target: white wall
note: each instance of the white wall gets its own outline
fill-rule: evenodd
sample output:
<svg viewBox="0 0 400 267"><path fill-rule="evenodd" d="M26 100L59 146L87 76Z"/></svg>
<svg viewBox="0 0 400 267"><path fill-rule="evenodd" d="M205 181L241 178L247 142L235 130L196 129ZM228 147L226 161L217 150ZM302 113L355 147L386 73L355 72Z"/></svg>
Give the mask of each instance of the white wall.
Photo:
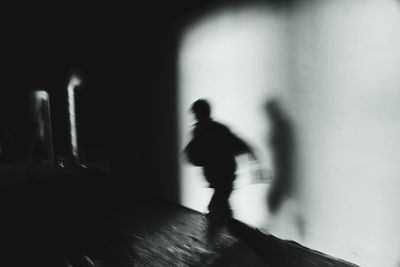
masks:
<svg viewBox="0 0 400 267"><path fill-rule="evenodd" d="M179 63L180 68L178 77L180 89L181 150L188 141L193 120L189 110L192 103L199 98L207 98L211 102L214 118L230 126L231 130L249 142L257 151L265 169L270 168L270 155L265 148L268 128L268 122L263 110L263 105L266 100L286 88L286 68L284 59L285 47L285 24L280 14L276 14L263 7L256 6L242 10L238 8L217 11L187 29L181 44ZM251 168L247 165L245 156L241 165L237 186L243 189L231 197L239 206L243 203L249 205L243 200L249 197L241 193L250 190L260 192L251 195L255 196L253 209L241 208L237 210L243 219L253 223L265 223L266 212L265 203L266 185L259 185L245 186L254 182L251 176ZM187 164L183 164L181 169L182 195L183 204L195 209L205 211L212 192L205 181L199 168L194 168Z"/></svg>
<svg viewBox="0 0 400 267"><path fill-rule="evenodd" d="M267 142L271 124L261 106L267 100L278 96L294 128L296 147L294 154L296 171L293 177L296 187L277 214L270 214L265 201L270 184L253 184L246 169L240 169L241 184L232 196L232 204L238 218L258 226L283 238L294 239L305 245L332 255L366 266L398 266L400 262L400 164L400 119L400 74L400 4L394 0L303 0L293 5L278 9L263 5L230 8L218 10L190 25L183 36L180 50L179 73L182 147L189 137L191 119L188 109L193 101L201 97L209 98L215 109L215 117L231 126L233 130L257 148L265 168L272 168L270 149ZM212 192L204 187L200 170L183 163L181 172L183 204L203 211Z"/></svg>
<svg viewBox="0 0 400 267"><path fill-rule="evenodd" d="M305 242L312 246L321 247L332 254L338 253L346 258L352 258L363 266L393 266L395 261L399 257L400 213L398 209L400 202L400 169L399 165L400 125L397 121L400 113L400 77L397 72L400 66L400 9L395 1L337 0L335 1L305 1L294 9L289 17L293 36L292 68L294 86L292 90L293 113L298 124L298 137L301 150L298 161L299 167L297 175L303 182L299 186L302 204L310 237Z"/></svg>

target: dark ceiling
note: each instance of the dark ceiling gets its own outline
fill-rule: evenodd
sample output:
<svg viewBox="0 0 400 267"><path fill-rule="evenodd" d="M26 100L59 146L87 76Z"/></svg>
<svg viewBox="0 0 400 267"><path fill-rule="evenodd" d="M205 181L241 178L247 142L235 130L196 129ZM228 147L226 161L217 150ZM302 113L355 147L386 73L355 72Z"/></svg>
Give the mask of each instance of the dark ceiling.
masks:
<svg viewBox="0 0 400 267"><path fill-rule="evenodd" d="M71 2L55 7L32 5L28 7L17 6L13 9L6 10L0 20L1 47L0 52L0 90L11 89L47 88L48 90L61 86L65 83L71 70L78 68L84 73L88 72L97 73L100 77L107 67L119 65L126 68L125 62L133 50L146 46L153 33L161 30L165 27L178 21L183 18L188 18L210 8L226 4L238 4L251 1L241 0L196 0L184 1L173 0L169 1L149 1L133 2L122 5L108 3L87 5L75 5ZM268 0L275 3L288 2L277 0Z"/></svg>
<svg viewBox="0 0 400 267"><path fill-rule="evenodd" d="M208 1L188 1L181 3L175 2L174 6L168 1L159 3L147 1L129 6L104 5L88 6L71 6L52 11L36 6L23 11L17 9L3 17L1 26L0 73L1 82L0 90L11 89L51 88L58 87L65 83L71 70L78 68L83 72L96 72L101 73L105 66L120 64L129 54L129 50L133 49L140 43L146 42L147 36L175 19L204 5Z"/></svg>

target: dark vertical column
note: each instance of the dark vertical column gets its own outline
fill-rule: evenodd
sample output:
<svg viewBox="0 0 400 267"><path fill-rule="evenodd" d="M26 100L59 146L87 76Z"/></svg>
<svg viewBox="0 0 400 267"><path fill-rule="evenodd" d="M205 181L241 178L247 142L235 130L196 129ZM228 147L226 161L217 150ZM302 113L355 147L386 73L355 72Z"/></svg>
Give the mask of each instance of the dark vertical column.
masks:
<svg viewBox="0 0 400 267"><path fill-rule="evenodd" d="M134 62L136 78L135 82L133 107L133 123L135 155L135 172L139 179L143 179L143 186L149 189L151 193L162 196L174 201L179 201L179 193L180 187L178 174L177 149L177 86L176 82L177 70L177 36L176 29L168 29L160 25L147 33L143 34L142 44L136 46Z"/></svg>
<svg viewBox="0 0 400 267"><path fill-rule="evenodd" d="M50 93L50 100L51 104L50 109L52 116L53 139L54 147L55 160L57 161L59 157L64 157L69 155L69 147L68 136L69 132L68 119L67 91L66 85L67 86L66 82L62 83L59 83L58 88L54 88Z"/></svg>

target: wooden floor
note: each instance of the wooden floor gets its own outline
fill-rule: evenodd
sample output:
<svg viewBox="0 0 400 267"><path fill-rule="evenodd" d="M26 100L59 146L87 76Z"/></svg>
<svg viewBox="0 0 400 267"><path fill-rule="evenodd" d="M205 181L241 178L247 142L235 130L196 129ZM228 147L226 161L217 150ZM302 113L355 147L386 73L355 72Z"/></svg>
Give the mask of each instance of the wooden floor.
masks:
<svg viewBox="0 0 400 267"><path fill-rule="evenodd" d="M145 267L190 266L255 266L335 267L355 266L303 247L293 242L285 241L262 233L244 224L234 220L218 225L210 231L211 224L204 215L173 204L159 201L137 200L125 205L110 204L110 197L115 198L116 194L108 196L108 192L112 191L108 185L94 192L91 181L85 185L79 184L80 191L74 183L38 183L34 185L3 188L0 191L1 217L1 245L0 266L14 267L38 266L65 267L126 267L141 266Z"/></svg>

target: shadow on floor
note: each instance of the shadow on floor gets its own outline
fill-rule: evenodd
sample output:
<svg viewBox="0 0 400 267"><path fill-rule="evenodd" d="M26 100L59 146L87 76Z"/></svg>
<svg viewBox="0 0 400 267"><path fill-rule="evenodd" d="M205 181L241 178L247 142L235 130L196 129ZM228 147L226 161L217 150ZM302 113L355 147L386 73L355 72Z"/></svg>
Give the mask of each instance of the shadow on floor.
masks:
<svg viewBox="0 0 400 267"><path fill-rule="evenodd" d="M97 189L97 193L93 193L93 187L80 185L81 195L75 189L76 185L68 183L66 184L38 184L25 189L21 188L16 189L8 188L0 195L3 202L1 229L1 249L0 266L15 267L37 266L66 267L127 267L202 266L223 267L294 266L298 267L329 266L354 266L307 249L295 243L280 240L272 236L266 235L237 221L221 225L217 230L214 238L210 241L207 235L208 220L200 213L172 204L160 201L142 199L127 203L113 202L105 194L111 190ZM14 201L13 205L5 205L10 199ZM109 187L106 183L104 188Z"/></svg>
<svg viewBox="0 0 400 267"><path fill-rule="evenodd" d="M287 241L279 239L271 235L266 235L258 230L236 220L231 221L231 230L235 236L236 236L243 242L264 262L266 266L287 267L356 267L356 265L337 259L331 257L322 253L309 249L293 241Z"/></svg>

